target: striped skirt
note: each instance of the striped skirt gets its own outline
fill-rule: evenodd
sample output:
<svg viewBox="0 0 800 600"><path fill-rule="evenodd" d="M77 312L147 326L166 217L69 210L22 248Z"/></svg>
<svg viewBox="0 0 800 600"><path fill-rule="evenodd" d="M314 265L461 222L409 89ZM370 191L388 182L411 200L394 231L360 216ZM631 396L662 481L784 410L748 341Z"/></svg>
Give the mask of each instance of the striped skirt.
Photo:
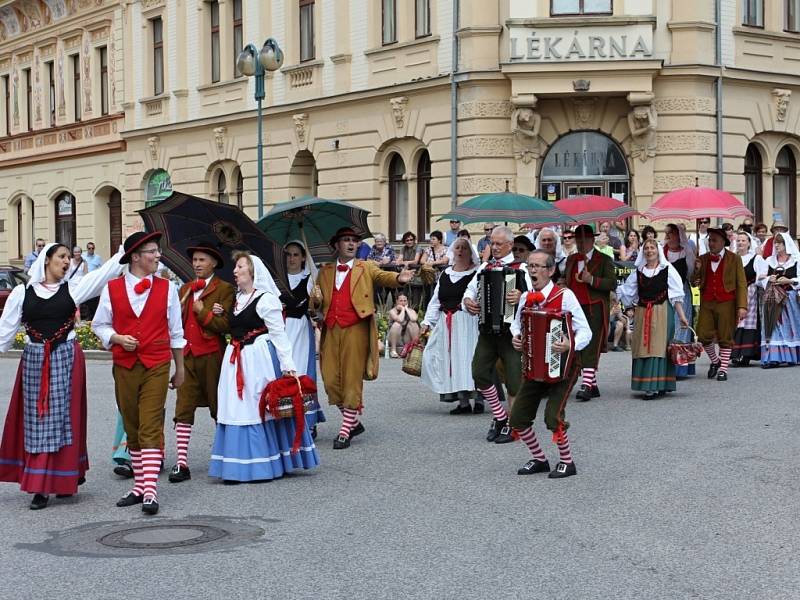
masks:
<svg viewBox="0 0 800 600"><path fill-rule="evenodd" d="M769 336L765 330L762 323L761 359L762 364L800 364L800 305L797 291L790 290L779 322Z"/></svg>

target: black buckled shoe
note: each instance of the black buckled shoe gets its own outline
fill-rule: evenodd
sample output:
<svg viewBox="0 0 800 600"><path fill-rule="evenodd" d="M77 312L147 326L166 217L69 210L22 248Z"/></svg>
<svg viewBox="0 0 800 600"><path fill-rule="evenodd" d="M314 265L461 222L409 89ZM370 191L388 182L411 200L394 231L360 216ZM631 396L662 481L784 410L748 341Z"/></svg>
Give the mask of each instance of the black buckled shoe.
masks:
<svg viewBox="0 0 800 600"><path fill-rule="evenodd" d="M148 515L156 515L159 510L159 505L157 500L153 498L148 499L143 501L142 508L142 512Z"/></svg>
<svg viewBox="0 0 800 600"><path fill-rule="evenodd" d="M475 403L472 410L473 414L480 414L484 413L485 407L484 409L484 404L481 402L475 402Z"/></svg>
<svg viewBox="0 0 800 600"><path fill-rule="evenodd" d="M172 468L169 474L168 478L169 482L174 483L182 482L191 479L190 469L186 466L176 464Z"/></svg>
<svg viewBox="0 0 800 600"><path fill-rule="evenodd" d="M585 402L591 400L592 396L592 386L586 385L581 385L580 389L576 394L576 400L581 402Z"/></svg>
<svg viewBox="0 0 800 600"><path fill-rule="evenodd" d="M717 373L716 378L717 381L727 381L728 379L727 374L725 371L721 371Z"/></svg>
<svg viewBox="0 0 800 600"><path fill-rule="evenodd" d="M718 373L720 366L721 362L717 362L715 363L711 363L711 364L707 373L707 377L708 379L712 379L716 377Z"/></svg>
<svg viewBox="0 0 800 600"><path fill-rule="evenodd" d="M130 463L123 463L115 466L113 470L114 474L118 476L126 479L130 479L134 477L134 474L132 466Z"/></svg>
<svg viewBox="0 0 800 600"><path fill-rule="evenodd" d="M649 391L643 395L642 399L646 401L653 400L657 398L658 396L657 392Z"/></svg>
<svg viewBox="0 0 800 600"><path fill-rule="evenodd" d="M522 467L517 472L518 475L529 475L537 473L550 472L550 466L547 460L542 461L534 459L530 460Z"/></svg>
<svg viewBox="0 0 800 600"><path fill-rule="evenodd" d="M554 470L549 473L548 478L563 478L572 476L577 474L576 468L574 462L569 463L559 462Z"/></svg>
<svg viewBox="0 0 800 600"><path fill-rule="evenodd" d="M493 442L496 444L504 444L513 442L515 439L512 434L511 428L507 424L502 427L500 432Z"/></svg>
<svg viewBox="0 0 800 600"><path fill-rule="evenodd" d="M143 501L143 496L133 493L133 491L129 491L126 495L116 502L116 507L127 507L142 503Z"/></svg>
<svg viewBox="0 0 800 600"><path fill-rule="evenodd" d="M594 398L600 397L599 387L597 385L593 385L591 388L591 397Z"/></svg>
<svg viewBox="0 0 800 600"><path fill-rule="evenodd" d="M29 508L32 510L40 510L46 508L49 500L49 497L50 496L36 493L30 503Z"/></svg>
<svg viewBox="0 0 800 600"><path fill-rule="evenodd" d="M350 438L340 435L333 441L333 449L345 449L350 447Z"/></svg>
<svg viewBox="0 0 800 600"><path fill-rule="evenodd" d="M459 405L453 409L449 411L449 415L453 415L472 414L472 408L468 405L465 406Z"/></svg>
<svg viewBox="0 0 800 600"><path fill-rule="evenodd" d="M360 421L355 427L351 429L350 434L350 439L351 439L365 432L365 427Z"/></svg>
<svg viewBox="0 0 800 600"><path fill-rule="evenodd" d="M487 442L494 442L500 434L501 431L506 424L507 423L507 419L500 421L494 418L486 437Z"/></svg>

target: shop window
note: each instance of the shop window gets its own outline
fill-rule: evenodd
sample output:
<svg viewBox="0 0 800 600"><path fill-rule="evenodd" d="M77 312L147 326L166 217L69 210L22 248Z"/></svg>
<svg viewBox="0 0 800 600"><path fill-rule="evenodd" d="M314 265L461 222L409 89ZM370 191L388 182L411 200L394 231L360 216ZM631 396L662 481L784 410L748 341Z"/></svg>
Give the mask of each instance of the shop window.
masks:
<svg viewBox="0 0 800 600"><path fill-rule="evenodd" d="M556 16L586 14L612 14L612 0L551 0L551 15Z"/></svg>
<svg viewBox="0 0 800 600"><path fill-rule="evenodd" d="M800 33L800 0L785 0L786 10L785 9L786 17L786 23L785 28L787 32Z"/></svg>
<svg viewBox="0 0 800 600"><path fill-rule="evenodd" d="M776 160L777 172L773 178L774 213L780 213L780 218L787 222L792 231L795 227L797 193L796 186L797 174L795 157L789 147L785 146L779 153Z"/></svg>
<svg viewBox="0 0 800 600"><path fill-rule="evenodd" d="M431 163L428 151L424 151L420 157L417 168L417 238L421 240L428 238L431 219L431 195L430 191L431 177Z"/></svg>
<svg viewBox="0 0 800 600"><path fill-rule="evenodd" d="M148 207L157 204L167 198L172 194L172 185L170 176L168 172L162 169L157 169L150 175L146 188L146 199L145 206Z"/></svg>
<svg viewBox="0 0 800 600"><path fill-rule="evenodd" d="M742 9L742 24L748 26L764 28L764 0L742 0L743 4Z"/></svg>
<svg viewBox="0 0 800 600"><path fill-rule="evenodd" d="M747 149L745 157L744 169L745 181L745 205L753 213L756 222L762 222L762 161L760 153L755 145L750 144Z"/></svg>
<svg viewBox="0 0 800 600"><path fill-rule="evenodd" d="M396 153L390 162L389 171L389 242L400 241L402 233L408 230L408 217L409 213L408 206L408 183L406 179L406 169L402 158Z"/></svg>
<svg viewBox="0 0 800 600"><path fill-rule="evenodd" d="M397 42L397 16L395 0L382 0L382 44L385 45Z"/></svg>
<svg viewBox="0 0 800 600"><path fill-rule="evenodd" d="M315 58L314 29L314 0L299 0L300 34L300 62L312 60Z"/></svg>
<svg viewBox="0 0 800 600"><path fill-rule="evenodd" d="M63 192L56 198L55 205L55 209L56 241L66 246L71 249L75 245L76 239L76 221L75 198L70 192Z"/></svg>
<svg viewBox="0 0 800 600"><path fill-rule="evenodd" d="M418 38L425 37L431 35L430 0L415 0L415 37Z"/></svg>

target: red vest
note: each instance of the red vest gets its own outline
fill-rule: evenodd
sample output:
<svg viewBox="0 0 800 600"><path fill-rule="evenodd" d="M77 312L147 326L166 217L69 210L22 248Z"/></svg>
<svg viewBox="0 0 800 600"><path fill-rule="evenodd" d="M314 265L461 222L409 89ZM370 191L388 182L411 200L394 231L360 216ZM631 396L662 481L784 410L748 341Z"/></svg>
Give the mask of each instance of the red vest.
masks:
<svg viewBox="0 0 800 600"><path fill-rule="evenodd" d="M578 261L576 259L573 263L573 267L570 279L569 289L573 291L578 301L582 305L588 305L592 303L589 293L589 286L578 279ZM584 269L588 269L588 260L584 260Z"/></svg>
<svg viewBox="0 0 800 600"><path fill-rule="evenodd" d="M141 314L137 317L128 300L125 277L114 279L108 283L110 301L113 307L112 326L118 335L133 335L139 342L137 348L131 352L126 351L121 345L115 343L112 347L113 362L130 370L139 361L147 368L152 368L169 362L171 358L170 338L167 318L168 296L170 283L164 279L154 276L149 295Z"/></svg>
<svg viewBox="0 0 800 600"><path fill-rule="evenodd" d="M539 310L544 310L548 311L561 312L562 309L563 293L564 288L554 284L549 294L539 306ZM526 306L530 308L535 304L532 297L535 292L536 291L530 290L526 298Z"/></svg>
<svg viewBox="0 0 800 600"><path fill-rule="evenodd" d="M361 320L352 303L350 289L350 285L352 269L350 269L341 287L337 290L334 282L331 303L327 313L325 323L326 327L331 328L336 324L341 328L346 328L355 325Z"/></svg>
<svg viewBox="0 0 800 600"><path fill-rule="evenodd" d="M187 299L186 314L183 319L184 333L184 337L187 343L184 349L184 356L189 354L198 357L222 351L218 335L204 336L203 331L197 320L197 316L192 308L193 300L193 292L190 292L191 297Z"/></svg>
<svg viewBox="0 0 800 600"><path fill-rule="evenodd" d="M723 279L724 264L727 256L725 252L715 272L711 268L712 261L708 260L706 268L705 285L702 294L702 300L706 301L723 302L735 300L735 290L729 292L724 290Z"/></svg>

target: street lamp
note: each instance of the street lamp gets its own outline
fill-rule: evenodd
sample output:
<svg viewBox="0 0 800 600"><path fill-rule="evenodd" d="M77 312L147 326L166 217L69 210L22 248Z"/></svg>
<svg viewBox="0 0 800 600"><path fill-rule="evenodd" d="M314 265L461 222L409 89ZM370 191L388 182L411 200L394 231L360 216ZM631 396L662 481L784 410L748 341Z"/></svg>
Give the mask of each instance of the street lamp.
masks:
<svg viewBox="0 0 800 600"><path fill-rule="evenodd" d="M262 219L264 211L263 190L263 163L262 102L265 97L265 72L270 71L276 71L282 66L284 58L283 52L274 38L268 38L259 52L257 48L253 43L249 43L240 53L237 60L237 70L248 77L255 77L255 98L257 102L258 141L257 148L258 206L258 218Z"/></svg>

